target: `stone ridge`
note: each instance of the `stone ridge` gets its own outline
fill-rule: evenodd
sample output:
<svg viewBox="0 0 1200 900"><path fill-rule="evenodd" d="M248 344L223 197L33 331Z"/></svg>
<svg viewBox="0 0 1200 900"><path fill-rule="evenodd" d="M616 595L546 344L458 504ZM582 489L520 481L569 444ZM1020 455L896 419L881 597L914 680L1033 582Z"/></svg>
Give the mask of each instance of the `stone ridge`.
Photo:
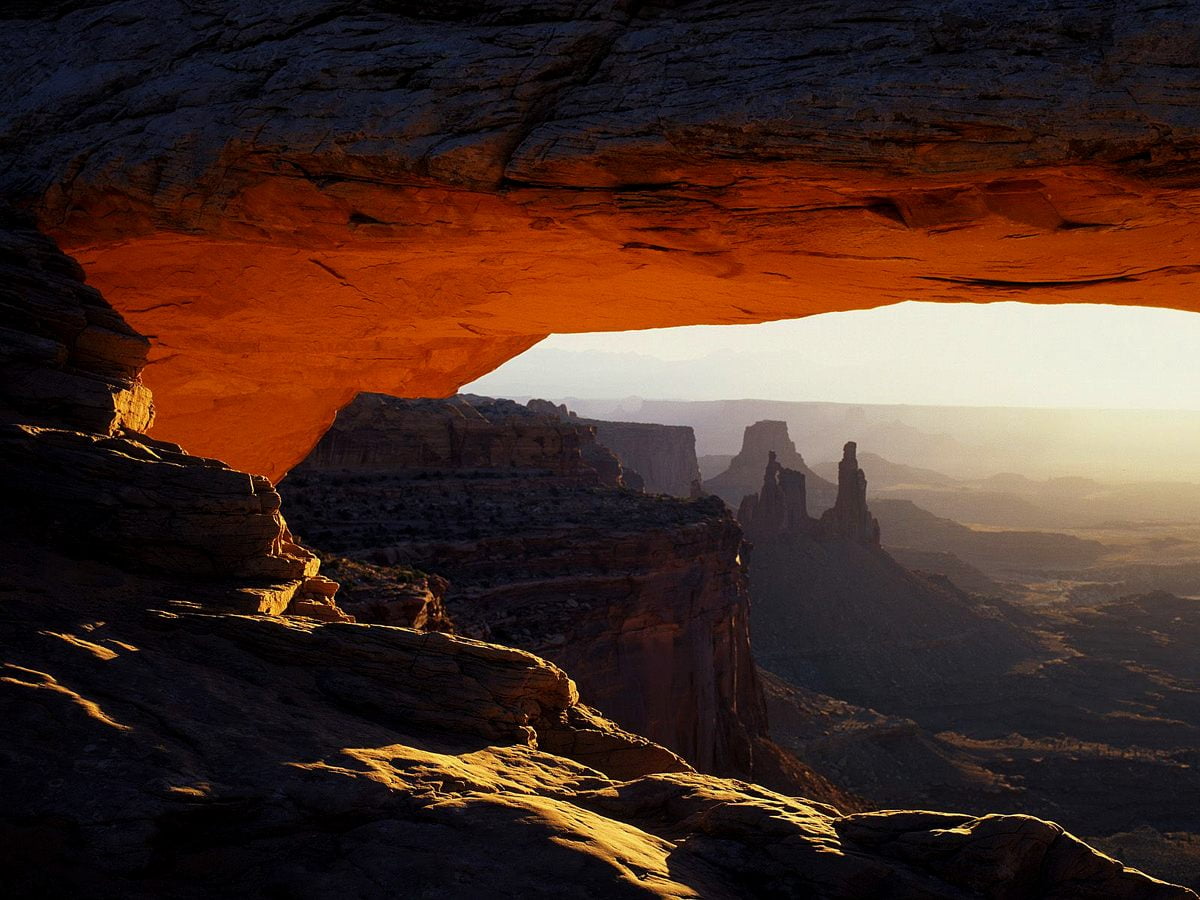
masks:
<svg viewBox="0 0 1200 900"><path fill-rule="evenodd" d="M3 569L7 614L0 621L6 663L0 667L0 700L6 721L0 876L15 895L115 898L289 896L308 898L421 896L683 897L809 896L822 900L886 896L899 900L956 900L985 894L1003 899L1195 900L1195 894L1123 867L1046 822L1024 816L976 816L900 811L845 815L827 805L695 772L575 704L570 680L553 666L519 651L402 629L201 613L165 599L162 583L104 580L111 568L64 565L43 548L21 545L21 555ZM645 771L647 752L674 771ZM57 572L57 580L26 580L29 572ZM88 608L77 602L87 584Z"/></svg>
<svg viewBox="0 0 1200 900"><path fill-rule="evenodd" d="M698 497L704 492L695 449L695 433L690 426L604 420L580 417L564 404L556 405L546 400L532 399L525 405L532 410L594 427L598 442L612 451L626 471L633 469L633 478L641 480L637 487L652 493L661 493L679 497ZM626 477L626 485L632 480Z"/></svg>

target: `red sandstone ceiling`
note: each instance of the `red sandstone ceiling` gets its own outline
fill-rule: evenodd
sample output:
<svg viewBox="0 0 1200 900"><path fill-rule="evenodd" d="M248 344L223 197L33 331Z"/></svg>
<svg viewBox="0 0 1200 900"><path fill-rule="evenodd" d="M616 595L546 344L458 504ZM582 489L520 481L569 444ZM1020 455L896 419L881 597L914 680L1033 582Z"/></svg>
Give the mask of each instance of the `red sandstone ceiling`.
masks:
<svg viewBox="0 0 1200 900"><path fill-rule="evenodd" d="M196 12L115 22L105 4L4 28L0 191L28 207L84 266L90 280L155 345L145 378L159 403L154 435L275 477L304 455L343 404L361 389L422 396L449 393L551 333L760 321L911 300L1097 302L1199 309L1200 237L1200 16L1147 3L1065 3L1048 12L964 2L929 11L867 4L684 3L680 4L464 4L452 14L380 3L356 6L312 0L282 11Z"/></svg>

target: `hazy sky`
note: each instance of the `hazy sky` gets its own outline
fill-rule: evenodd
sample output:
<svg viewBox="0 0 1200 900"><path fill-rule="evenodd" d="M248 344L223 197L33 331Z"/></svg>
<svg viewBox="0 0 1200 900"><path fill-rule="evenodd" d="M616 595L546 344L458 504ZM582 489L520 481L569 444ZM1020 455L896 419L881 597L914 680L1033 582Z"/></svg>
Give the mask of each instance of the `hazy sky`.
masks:
<svg viewBox="0 0 1200 900"><path fill-rule="evenodd" d="M741 326L700 326L627 332L555 335L462 390L493 396L588 397L618 398L632 395L664 399L734 399L749 398L881 403L1183 409L1200 409L1200 314L1160 309L1079 304L1046 306L1015 303L963 304L910 302L872 310L827 314L796 320Z"/></svg>

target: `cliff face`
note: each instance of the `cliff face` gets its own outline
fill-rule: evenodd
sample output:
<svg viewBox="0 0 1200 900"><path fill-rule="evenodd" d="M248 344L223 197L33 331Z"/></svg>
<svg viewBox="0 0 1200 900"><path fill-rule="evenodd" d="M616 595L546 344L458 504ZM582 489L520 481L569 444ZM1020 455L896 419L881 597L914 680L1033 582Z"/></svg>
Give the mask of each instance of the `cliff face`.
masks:
<svg viewBox="0 0 1200 900"><path fill-rule="evenodd" d="M539 413L510 401L464 395L442 400L402 400L381 395L362 394L340 412L330 428L304 462L305 469L450 470L473 469L491 470L520 469L539 470L584 484L618 486L621 482L621 464L603 447L597 446L594 427Z"/></svg>
<svg viewBox="0 0 1200 900"><path fill-rule="evenodd" d="M1171 597L1141 598L1101 610L1035 610L966 594L944 577L907 570L880 548L880 530L865 501L866 479L850 443L840 464L838 502L818 519L803 516L803 477L770 460L760 494L746 498L739 516L752 542L748 567L754 600L753 645L757 662L784 681L766 683L772 736L803 760L828 772L873 803L1048 813L1093 835L1116 835L1145 825L1165 833L1198 827L1193 805L1176 797L1200 788L1200 780L1176 749L1195 744L1193 662L1178 654L1197 616L1189 604ZM1158 632L1156 652L1139 647L1147 632ZM1169 854L1169 840L1156 836L1157 845ZM1109 785L1102 796L1095 795L1095 784ZM1154 657L1153 676L1144 666Z"/></svg>
<svg viewBox="0 0 1200 900"><path fill-rule="evenodd" d="M676 426L651 423L620 422L582 418L562 404L556 405L546 400L532 399L527 405L531 410L592 426L595 430L597 441L616 455L626 469L632 469L640 480L638 487L652 493L661 493L681 497L699 496L703 489L695 449L695 435L691 426Z"/></svg>
<svg viewBox="0 0 1200 900"><path fill-rule="evenodd" d="M505 456L505 467L481 468L464 454L458 467L443 453L431 467L424 447L461 421L461 403L372 397L360 400L284 483L289 509L298 532L313 545L379 565L405 564L449 579L444 601L455 626L467 635L529 649L570 670L590 700L610 717L676 751L705 771L752 773L756 743L766 735L761 696L749 648L749 600L739 556L741 531L719 502L652 497L578 478L578 470L555 461L555 452L576 461L576 447L556 440L532 441L540 452ZM527 411L526 416L553 435L591 433L591 426ZM511 410L515 404L472 397L470 407ZM350 447L376 447L360 466L361 453Z"/></svg>
<svg viewBox="0 0 1200 900"><path fill-rule="evenodd" d="M805 514L805 476L782 466L771 452L759 494L746 497L738 514L754 544L748 558L755 600L754 639L755 657L766 668L810 689L888 712L939 714L967 698L987 696L986 682L1038 651L1036 642L1013 623L944 582L931 580L904 569L880 548L879 527L866 505L866 476L857 464L855 443L848 442L840 465L836 503L817 519Z"/></svg>
<svg viewBox="0 0 1200 900"><path fill-rule="evenodd" d="M828 6L761 2L348 4L335 0L300 0L263 11L236 4L21 3L7 8L0 43L0 192L30 206L140 333L159 335L147 381L161 402L157 436L273 477L299 460L357 391L443 397L550 333L759 321L917 299L1070 301L1086 286L1089 301L1197 308L1191 279L1200 250L1200 155L1194 13L1189 4L1068 2L1019 8L994 0L881 9L863 0Z"/></svg>
<svg viewBox="0 0 1200 900"><path fill-rule="evenodd" d="M7 544L21 553L6 561L0 702L5 722L0 876L13 896L83 896L103 898L294 896L304 898L430 896L625 897L745 897L771 889L832 900L889 894L903 900L957 900L978 881L1020 885L1025 895L1180 900L1195 896L1122 867L1047 822L1031 818L895 812L851 815L742 782L697 775L664 750L619 730L579 704L573 683L557 668L522 651L410 630L265 617L203 614L181 603L178 589L135 577L115 585L110 567L63 559L37 546Z"/></svg>
<svg viewBox="0 0 1200 900"><path fill-rule="evenodd" d="M645 491L683 497L691 497L699 490L701 478L695 451L695 436L691 427L650 424L586 420L595 427L598 441L610 449L627 465L635 470L643 477Z"/></svg>
<svg viewBox="0 0 1200 900"><path fill-rule="evenodd" d="M731 461L727 470L705 482L705 487L736 509L744 497L758 492L763 483L764 469L770 456L781 467L792 470L804 476L805 514L819 514L833 505L837 496L837 487L821 478L807 466L788 434L787 422L765 420L746 427L741 450Z"/></svg>
<svg viewBox="0 0 1200 900"><path fill-rule="evenodd" d="M22 216L0 207L0 275L5 285L0 306L0 487L7 509L7 525L60 546L130 568L204 579L215 603L277 614L316 585L316 558L293 543L279 512L280 498L267 478L234 471L221 462L187 455L181 448L143 435L155 415L150 393L140 379L150 343L127 326L95 290L82 283L81 269Z"/></svg>

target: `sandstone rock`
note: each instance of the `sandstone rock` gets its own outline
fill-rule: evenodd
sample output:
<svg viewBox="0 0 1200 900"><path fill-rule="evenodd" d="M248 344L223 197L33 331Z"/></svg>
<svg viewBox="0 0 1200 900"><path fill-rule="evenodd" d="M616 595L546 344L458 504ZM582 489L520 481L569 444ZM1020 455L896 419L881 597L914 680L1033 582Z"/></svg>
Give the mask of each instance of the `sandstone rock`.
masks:
<svg viewBox="0 0 1200 900"><path fill-rule="evenodd" d="M59 251L54 242L37 231L31 220L0 204L0 341L0 406L43 423L59 423L111 436L124 430L143 431L153 422L151 395L139 378L150 348L149 340L133 331L96 291L83 283L83 273L76 262Z"/></svg>
<svg viewBox="0 0 1200 900"><path fill-rule="evenodd" d="M748 495L757 493L763 484L764 470L772 453L780 467L792 470L804 476L805 516L809 515L809 510L819 514L834 504L837 488L814 473L806 464L788 434L787 423L782 421L765 420L746 427L741 450L731 461L727 470L705 482L705 487L732 507ZM794 484L788 489L794 492Z"/></svg>
<svg viewBox="0 0 1200 900"><path fill-rule="evenodd" d="M329 430L305 460L305 470L324 469L397 470L525 469L540 470L582 483L619 485L621 476L620 463L606 449L596 446L594 429L586 425L560 421L559 416L538 413L511 401L463 395L443 400L410 400L365 393L340 412Z"/></svg>
<svg viewBox="0 0 1200 900"><path fill-rule="evenodd" d="M279 511L280 498L267 478L235 471L219 461L188 455L180 447L139 434L154 417L150 394L140 380L150 342L130 329L95 290L83 284L81 269L20 216L0 208L0 274L6 279L0 293L0 484L7 518L26 530L80 554L105 558L127 568L144 568L175 576L195 576L226 585L221 602L251 612L282 613L304 581L317 574L316 557L293 542Z"/></svg>
<svg viewBox="0 0 1200 900"><path fill-rule="evenodd" d="M841 816L829 806L690 771L662 749L623 733L578 703L570 680L554 666L520 651L404 629L202 613L162 596L163 583L131 576L113 584L110 566L72 563L20 541L5 546L22 552L0 571L7 613L1 620L0 710L8 727L3 748L0 875L14 894L118 898L286 895L299 897L482 896L568 897L623 896L772 896L937 898L1000 896L1008 883L1036 884L1027 897L1194 898L1192 893L1123 868L1039 820L920 813ZM1048 847L1036 882L1029 882L1029 835ZM170 610L141 614L161 600Z"/></svg>
<svg viewBox="0 0 1200 900"><path fill-rule="evenodd" d="M356 391L443 397L550 333L768 320L917 299L1052 302L1146 303L1194 310L1193 267L1200 252L1195 17L1189 4L1068 2L1015 9L996 0L885 10L859 0L837 7L752 2L665 4L346 5L335 0L304 0L264 12L228 3L123 14L111 3L20 5L4 23L0 101L0 192L31 207L138 332L159 336L147 382L159 398L158 436L246 470L278 477L303 456Z"/></svg>
<svg viewBox="0 0 1200 900"><path fill-rule="evenodd" d="M444 598L448 585L444 578L415 571L408 567L377 565L327 554L322 557L322 570L336 579L339 585L338 606L361 622L406 627L421 631L436 631L454 633L455 629L445 609Z"/></svg>
<svg viewBox="0 0 1200 900"><path fill-rule="evenodd" d="M717 500L689 501L579 485L552 475L520 470L502 478L498 472L354 469L310 469L306 461L282 485L293 522L307 542L369 568L411 567L448 578L444 604L460 633L529 649L570 670L589 700L610 719L665 746L707 771L753 772L754 736L765 737L765 725L749 648L749 599L740 562L741 532ZM363 621L395 621L371 618L371 606L348 600L345 607Z"/></svg>
<svg viewBox="0 0 1200 900"><path fill-rule="evenodd" d="M585 419L581 420L595 427L598 441L613 451L624 466L631 467L641 478L646 491L681 497L699 496L693 492L693 483L700 479L695 450L695 434L689 426L672 426L644 423L615 422Z"/></svg>
<svg viewBox="0 0 1200 900"><path fill-rule="evenodd" d="M818 524L819 533L828 538L842 538L875 547L880 546L880 530L878 522L871 516L866 499L867 480L864 471L858 467L855 442L846 442L843 458L839 465L838 491L835 504L823 513Z"/></svg>

